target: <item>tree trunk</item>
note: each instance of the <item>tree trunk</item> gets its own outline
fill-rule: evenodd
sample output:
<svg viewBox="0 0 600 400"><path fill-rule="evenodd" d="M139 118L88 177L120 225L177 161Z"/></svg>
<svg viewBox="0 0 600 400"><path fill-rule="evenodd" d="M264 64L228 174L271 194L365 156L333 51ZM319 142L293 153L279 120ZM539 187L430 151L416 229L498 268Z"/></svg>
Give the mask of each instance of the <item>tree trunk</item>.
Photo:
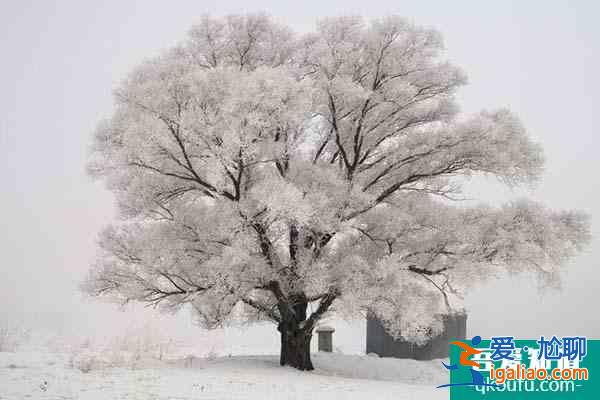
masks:
<svg viewBox="0 0 600 400"><path fill-rule="evenodd" d="M301 370L313 370L314 368L311 361L310 354L310 345L312 336L312 332L307 332L301 329L290 329L290 324L280 324L279 328L281 337L280 365L288 365Z"/></svg>

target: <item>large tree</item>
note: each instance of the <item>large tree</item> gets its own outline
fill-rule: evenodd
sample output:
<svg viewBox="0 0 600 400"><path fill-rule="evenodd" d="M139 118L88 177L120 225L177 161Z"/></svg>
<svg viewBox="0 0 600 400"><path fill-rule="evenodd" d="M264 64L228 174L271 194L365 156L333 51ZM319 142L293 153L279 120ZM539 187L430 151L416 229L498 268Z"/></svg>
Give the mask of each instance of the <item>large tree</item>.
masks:
<svg viewBox="0 0 600 400"><path fill-rule="evenodd" d="M459 116L454 94L466 79L460 69L440 59L444 47L439 33L391 16L366 23L359 18L332 18L319 21L316 32L299 36L262 14L214 19L206 17L193 27L186 41L139 65L116 90L116 108L112 117L97 127L89 170L103 179L116 195L122 219L101 234L99 256L84 287L91 294L158 305L169 311L188 304L207 328L222 325L234 315L275 322L281 336L281 364L311 370L310 341L314 327L332 307L358 315L375 314L391 333L414 341L440 332L442 314L453 311L449 297L474 283L505 272L533 272L549 283L557 277L557 269L589 239L587 217L577 212L552 211L525 199L497 208L457 203L466 175L494 176L511 185L534 182L541 176L543 160L540 146L531 141L518 119L509 110L485 111L473 116Z"/></svg>

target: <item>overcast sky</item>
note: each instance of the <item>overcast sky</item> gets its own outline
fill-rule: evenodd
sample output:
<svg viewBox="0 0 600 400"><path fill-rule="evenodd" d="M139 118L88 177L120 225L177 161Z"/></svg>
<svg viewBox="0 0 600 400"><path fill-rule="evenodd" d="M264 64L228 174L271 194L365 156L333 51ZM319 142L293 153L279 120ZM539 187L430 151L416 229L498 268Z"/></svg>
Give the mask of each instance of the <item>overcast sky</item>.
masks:
<svg viewBox="0 0 600 400"><path fill-rule="evenodd" d="M600 229L599 140L600 68L600 28L597 20L600 8L594 1L495 1L355 1L192 1L106 0L102 1L2 0L0 7L0 240L0 314L27 315L36 314L40 320L59 318L64 321L93 326L125 317L113 307L82 300L77 288L94 256L96 235L114 216L112 195L85 175L84 168L92 131L99 120L110 115L114 85L137 63L184 38L189 27L204 13L215 15L263 10L299 31L310 31L319 17L344 14L371 17L398 14L440 30L446 39L449 59L466 69L470 82L458 96L465 112L474 112L482 108L509 107L521 117L533 137L544 145L547 161L544 181L535 189L524 193L555 208L582 209L592 214L594 240L588 251L566 267L563 291L540 294L531 280L516 279L489 284L468 295L470 335L512 334L523 337L558 334L576 334L600 338L600 322L597 309L600 295ZM472 192L492 201L515 195L494 185L474 185Z"/></svg>

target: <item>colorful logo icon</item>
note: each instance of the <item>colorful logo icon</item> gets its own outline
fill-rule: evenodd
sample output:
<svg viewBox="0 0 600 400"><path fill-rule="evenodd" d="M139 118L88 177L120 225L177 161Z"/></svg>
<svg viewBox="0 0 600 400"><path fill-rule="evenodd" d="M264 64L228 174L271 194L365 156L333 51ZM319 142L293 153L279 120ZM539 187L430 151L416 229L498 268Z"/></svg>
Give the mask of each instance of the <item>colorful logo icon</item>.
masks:
<svg viewBox="0 0 600 400"><path fill-rule="evenodd" d="M480 368L481 366L478 362L467 359L470 357L481 353L483 351L475 349L475 348L463 342L458 341L454 341L449 344L457 346L462 349L458 364L453 364L447 365L442 362L442 363L447 370L455 370L459 368L459 365L467 367L473 367ZM469 368L472 380L471 382L454 383L444 384L436 387L439 388L457 386L501 386L494 383L485 383L483 376L479 371L472 368ZM481 336L474 336L471 341L471 345L476 346L481 343Z"/></svg>
<svg viewBox="0 0 600 400"><path fill-rule="evenodd" d="M518 400L548 400L552 399L569 400L578 400L597 399L600 392L600 380L594 379L600 368L600 359L596 359L595 354L600 352L600 340L594 340L581 336L563 336L547 335L537 339L518 340L513 336L493 336L489 339L483 339L479 336L475 336L470 340L459 340L450 342L449 362L441 362L449 372L450 383L437 386L439 388L449 387L450 400L499 400L503 399Z"/></svg>

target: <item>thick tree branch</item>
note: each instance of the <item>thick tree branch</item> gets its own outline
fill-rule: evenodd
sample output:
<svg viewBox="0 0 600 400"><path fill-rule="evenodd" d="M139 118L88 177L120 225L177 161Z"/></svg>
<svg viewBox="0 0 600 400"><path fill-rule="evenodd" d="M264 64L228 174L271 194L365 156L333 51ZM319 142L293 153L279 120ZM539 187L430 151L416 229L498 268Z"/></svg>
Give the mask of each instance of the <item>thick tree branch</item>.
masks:
<svg viewBox="0 0 600 400"><path fill-rule="evenodd" d="M242 298L242 302L254 308L260 312L260 313L264 314L277 323L281 322L281 319L278 314L275 313L273 309L250 298L245 297Z"/></svg>

